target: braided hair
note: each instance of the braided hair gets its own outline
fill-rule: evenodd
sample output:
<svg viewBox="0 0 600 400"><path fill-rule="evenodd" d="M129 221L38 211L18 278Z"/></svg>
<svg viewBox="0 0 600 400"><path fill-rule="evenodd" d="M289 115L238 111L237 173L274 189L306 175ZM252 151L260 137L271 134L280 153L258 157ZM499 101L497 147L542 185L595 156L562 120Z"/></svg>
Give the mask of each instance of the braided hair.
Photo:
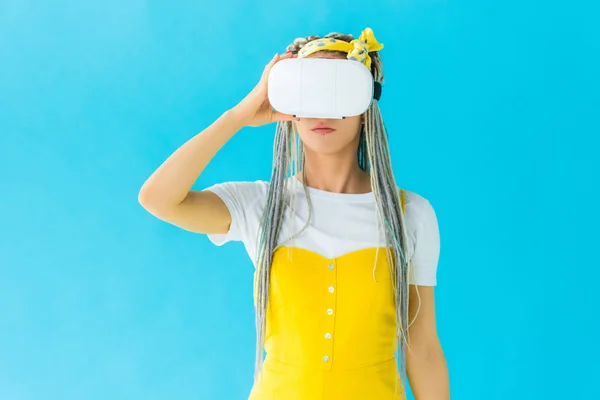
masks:
<svg viewBox="0 0 600 400"><path fill-rule="evenodd" d="M396 183L393 175L386 130L377 100L373 100L370 106L365 113L364 124L360 134L357 156L359 167L370 175L371 187L376 201L378 226L385 236L387 257L392 278L396 310L397 339L399 340L396 357L400 357L400 376L402 381L406 381L406 354L408 325L409 270L412 266L407 240L404 218ZM288 178L302 173L305 178L303 146L293 121L284 121L277 124L274 146L272 173L265 208L262 216L256 264L255 284L256 328L257 333L255 375L255 380L260 374L264 360L265 341L270 272L274 253L278 245L286 203L287 190L286 183ZM382 62L378 52L370 52L371 62L371 72L375 81L383 83L383 75ZM295 53L310 42L321 38L318 36L309 36L302 38L296 38L286 49ZM312 216L312 207L306 185L306 179L301 179L308 203L309 214L306 225L301 231L289 236L286 242L301 234L309 226ZM323 36L349 42L354 39L351 34L333 33ZM321 50L329 53L333 50ZM294 213L291 206L289 212ZM290 205L296 204L291 200Z"/></svg>

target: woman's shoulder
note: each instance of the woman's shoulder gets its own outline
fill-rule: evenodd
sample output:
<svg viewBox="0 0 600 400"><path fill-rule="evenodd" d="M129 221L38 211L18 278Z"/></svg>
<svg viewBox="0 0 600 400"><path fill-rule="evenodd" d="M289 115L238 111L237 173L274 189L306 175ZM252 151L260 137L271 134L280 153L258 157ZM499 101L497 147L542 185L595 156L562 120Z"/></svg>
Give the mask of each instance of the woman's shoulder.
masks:
<svg viewBox="0 0 600 400"><path fill-rule="evenodd" d="M413 191L402 188L405 206L404 213L405 219L416 224L436 216L429 199L422 195Z"/></svg>
<svg viewBox="0 0 600 400"><path fill-rule="evenodd" d="M429 201L427 198L420 194L410 190L404 188L400 188L404 193L406 205L416 209L424 207Z"/></svg>

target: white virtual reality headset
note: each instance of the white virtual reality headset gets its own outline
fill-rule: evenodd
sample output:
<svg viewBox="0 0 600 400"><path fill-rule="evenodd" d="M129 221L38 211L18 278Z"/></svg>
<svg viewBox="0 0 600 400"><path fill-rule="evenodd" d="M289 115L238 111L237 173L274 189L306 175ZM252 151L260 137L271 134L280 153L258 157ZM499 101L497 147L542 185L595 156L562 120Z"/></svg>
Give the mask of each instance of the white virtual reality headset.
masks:
<svg viewBox="0 0 600 400"><path fill-rule="evenodd" d="M268 98L273 108L282 113L292 115L301 118L320 118L337 119L359 115L367 110L373 99L379 100L381 93L381 84L374 81L370 71L365 65L357 61L344 59L304 58L292 58L279 61L272 67L268 79Z"/></svg>

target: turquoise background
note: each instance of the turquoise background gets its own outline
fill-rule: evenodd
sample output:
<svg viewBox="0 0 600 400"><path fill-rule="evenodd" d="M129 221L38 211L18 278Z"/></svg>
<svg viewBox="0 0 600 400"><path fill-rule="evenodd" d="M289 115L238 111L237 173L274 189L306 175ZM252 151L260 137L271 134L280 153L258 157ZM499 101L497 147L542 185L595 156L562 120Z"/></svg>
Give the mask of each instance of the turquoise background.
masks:
<svg viewBox="0 0 600 400"><path fill-rule="evenodd" d="M104 1L100 2L0 0L0 400L245 399L251 389L254 354L254 322L251 281L253 269L240 243L215 248L204 236L183 231L151 217L137 202L138 190L149 175L175 149L239 101L255 85L266 63L296 37L338 31L356 34L369 25L381 42L386 77L381 104L390 136L394 169L400 185L429 199L437 212L442 239L437 292L438 327L450 370L453 400L600 399L597 380L600 353L598 231L599 121L600 105L598 3L546 1L294 1ZM199 189L221 181L269 179L274 126L242 130L216 157L195 185Z"/></svg>

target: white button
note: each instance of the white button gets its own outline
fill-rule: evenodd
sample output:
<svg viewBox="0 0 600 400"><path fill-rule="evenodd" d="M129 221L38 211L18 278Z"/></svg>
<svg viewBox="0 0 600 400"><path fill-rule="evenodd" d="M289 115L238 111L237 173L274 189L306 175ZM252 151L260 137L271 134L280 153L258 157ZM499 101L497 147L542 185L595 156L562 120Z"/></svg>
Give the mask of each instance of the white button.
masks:
<svg viewBox="0 0 600 400"><path fill-rule="evenodd" d="M329 270L334 270L334 264L329 264Z"/></svg>
<svg viewBox="0 0 600 400"><path fill-rule="evenodd" d="M327 355L323 357L323 361L325 362L329 362L329 355L328 357Z"/></svg>
<svg viewBox="0 0 600 400"><path fill-rule="evenodd" d="M330 307L328 310L327 308L327 313L328 315L332 315L333 313L333 311Z"/></svg>
<svg viewBox="0 0 600 400"><path fill-rule="evenodd" d="M329 292L332 293L334 292L334 287L332 286L331 285L328 289Z"/></svg>
<svg viewBox="0 0 600 400"><path fill-rule="evenodd" d="M325 337L327 340L331 339L332 335L330 333L326 333L325 336Z"/></svg>

